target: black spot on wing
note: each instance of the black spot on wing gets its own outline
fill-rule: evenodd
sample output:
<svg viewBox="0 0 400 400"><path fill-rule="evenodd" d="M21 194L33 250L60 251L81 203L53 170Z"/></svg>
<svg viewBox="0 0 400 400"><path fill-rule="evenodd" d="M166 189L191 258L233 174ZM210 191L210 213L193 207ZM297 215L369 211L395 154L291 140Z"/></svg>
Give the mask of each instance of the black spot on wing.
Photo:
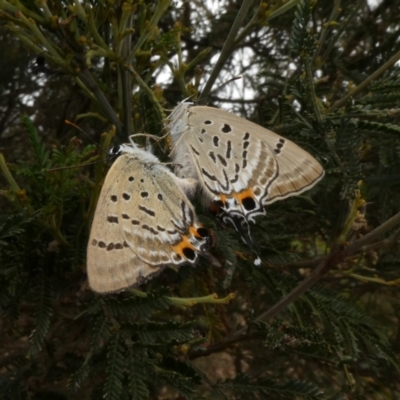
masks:
<svg viewBox="0 0 400 400"><path fill-rule="evenodd" d="M225 159L226 158L223 158L219 153L217 156L219 160L224 167L227 167L227 163Z"/></svg>
<svg viewBox="0 0 400 400"><path fill-rule="evenodd" d="M209 173L203 168L202 167L202 172L204 176L206 176L209 180L213 181L217 181L220 188L224 191L228 191L230 184L229 180L225 171L224 169L223 172L225 183L223 183L218 179L217 179L215 175L212 175ZM206 181L204 181L204 183L210 191L214 194L221 194L220 190L215 190L208 185Z"/></svg>
<svg viewBox="0 0 400 400"><path fill-rule="evenodd" d="M154 211L147 208L143 206L139 205L139 209L144 212L150 216L154 217L155 216L155 212Z"/></svg>
<svg viewBox="0 0 400 400"><path fill-rule="evenodd" d="M285 139L281 138L280 137L279 141L274 149L274 151L276 154L280 154L281 151L284 146L285 142Z"/></svg>
<svg viewBox="0 0 400 400"><path fill-rule="evenodd" d="M196 259L196 253L193 249L189 247L186 247L182 249L182 251L184 255L188 260L193 261Z"/></svg>
<svg viewBox="0 0 400 400"><path fill-rule="evenodd" d="M241 202L246 211L250 211L255 209L256 208L256 204L255 200L251 197L244 197Z"/></svg>
<svg viewBox="0 0 400 400"><path fill-rule="evenodd" d="M228 133L232 131L232 129L229 125L225 123L221 130L222 132L227 133Z"/></svg>
<svg viewBox="0 0 400 400"><path fill-rule="evenodd" d="M242 167L243 169L246 168L247 164L247 155L248 153L245 149L242 154Z"/></svg>
<svg viewBox="0 0 400 400"><path fill-rule="evenodd" d="M235 174L234 178L229 181L232 183L232 184L237 182L239 178L239 175L237 174Z"/></svg>
<svg viewBox="0 0 400 400"><path fill-rule="evenodd" d="M109 251L113 250L114 248L114 242L113 244L112 242L108 244L106 250Z"/></svg>
<svg viewBox="0 0 400 400"><path fill-rule="evenodd" d="M107 215L107 221L111 223L115 223L118 224L118 217L109 215L108 217Z"/></svg>
<svg viewBox="0 0 400 400"><path fill-rule="evenodd" d="M210 236L210 234L209 229L208 229L204 227L200 227L197 229L197 233L201 238L205 238Z"/></svg>
<svg viewBox="0 0 400 400"><path fill-rule="evenodd" d="M225 179L225 185L223 184L219 181L218 181L221 187L224 191L228 191L230 184L228 177L225 170L223 170L223 174Z"/></svg>
<svg viewBox="0 0 400 400"><path fill-rule="evenodd" d="M202 170L203 175L205 175L209 180L213 181L217 181L217 177L216 179L215 175L212 175L207 172L203 167Z"/></svg>
<svg viewBox="0 0 400 400"><path fill-rule="evenodd" d="M231 141L228 141L227 143L226 158L229 159L230 159L232 150L232 146Z"/></svg>
<svg viewBox="0 0 400 400"><path fill-rule="evenodd" d="M146 224L143 224L142 227L142 229L150 231L152 234L157 235L158 235L159 232L157 231L153 228Z"/></svg>
<svg viewBox="0 0 400 400"><path fill-rule="evenodd" d="M217 159L216 161L215 153L212 151L211 150L208 154L208 155L212 160L216 165Z"/></svg>
<svg viewBox="0 0 400 400"><path fill-rule="evenodd" d="M192 146L191 147L193 152L198 156L201 154Z"/></svg>

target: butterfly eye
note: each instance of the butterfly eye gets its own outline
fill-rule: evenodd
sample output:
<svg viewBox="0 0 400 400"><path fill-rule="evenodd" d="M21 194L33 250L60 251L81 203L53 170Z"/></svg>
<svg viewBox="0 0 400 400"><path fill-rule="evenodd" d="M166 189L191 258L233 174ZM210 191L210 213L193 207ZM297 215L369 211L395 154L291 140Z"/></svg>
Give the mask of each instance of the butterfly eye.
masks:
<svg viewBox="0 0 400 400"><path fill-rule="evenodd" d="M122 147L120 146L115 146L111 148L109 152L110 156L114 157L119 156L122 152Z"/></svg>

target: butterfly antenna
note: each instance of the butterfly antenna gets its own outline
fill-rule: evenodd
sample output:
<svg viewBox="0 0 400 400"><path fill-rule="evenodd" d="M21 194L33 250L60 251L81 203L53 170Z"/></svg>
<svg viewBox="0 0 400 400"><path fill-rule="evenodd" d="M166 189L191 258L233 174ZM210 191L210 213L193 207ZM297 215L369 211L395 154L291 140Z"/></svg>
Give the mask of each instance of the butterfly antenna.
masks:
<svg viewBox="0 0 400 400"><path fill-rule="evenodd" d="M103 148L91 137L83 130L78 126L72 122L68 120L65 120L65 123L73 127L79 131L88 139L98 148L102 151L107 154L109 154L109 151L108 151Z"/></svg>
<svg viewBox="0 0 400 400"><path fill-rule="evenodd" d="M86 166L95 165L99 163L101 163L108 160L108 157L92 162L89 163L72 166L67 166L48 169L44 170L47 172L51 172L69 169L74 168L80 168ZM65 123L73 127L78 130L85 136L98 148L109 156L113 156L113 154L103 148L97 143L85 132L78 126L72 122L68 120L65 120Z"/></svg>
<svg viewBox="0 0 400 400"><path fill-rule="evenodd" d="M158 142L167 137L169 133L166 133L166 134L162 136L158 136L150 134L144 133L137 133L129 136L131 144L132 142L134 143L132 139L131 141L131 138L138 137L144 137L152 139L156 142Z"/></svg>
<svg viewBox="0 0 400 400"><path fill-rule="evenodd" d="M108 158L106 158L92 162L84 164L77 165L71 166L67 166L54 168L43 170L47 172L52 172L57 171L70 169L75 168L81 168L86 166L95 165L108 160Z"/></svg>

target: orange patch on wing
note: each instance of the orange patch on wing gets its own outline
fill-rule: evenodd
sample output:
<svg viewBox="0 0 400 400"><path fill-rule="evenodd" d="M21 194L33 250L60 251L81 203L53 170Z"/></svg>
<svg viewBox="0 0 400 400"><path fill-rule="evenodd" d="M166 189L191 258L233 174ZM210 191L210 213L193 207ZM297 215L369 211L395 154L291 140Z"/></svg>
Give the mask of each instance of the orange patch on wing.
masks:
<svg viewBox="0 0 400 400"><path fill-rule="evenodd" d="M254 200L254 194L252 189L248 189L238 193L232 193L232 196L236 198L239 202L240 203L242 203L243 199L248 198L253 198Z"/></svg>
<svg viewBox="0 0 400 400"><path fill-rule="evenodd" d="M195 236L199 235L197 233L197 227L196 229L193 225L189 227L189 233L190 233L194 236Z"/></svg>
<svg viewBox="0 0 400 400"><path fill-rule="evenodd" d="M222 194L219 195L219 199L223 204L224 205L225 205L227 197L226 195Z"/></svg>
<svg viewBox="0 0 400 400"><path fill-rule="evenodd" d="M196 239L201 240L205 239L205 237L209 235L208 234L209 229L204 227L204 225L200 224L199 223L197 227L194 226L190 226L189 229L189 233L191 233ZM199 230L202 230L204 234L199 233Z"/></svg>
<svg viewBox="0 0 400 400"><path fill-rule="evenodd" d="M177 254L178 254L184 258L186 258L183 251L185 248L189 248L194 251L196 252L196 248L191 244L188 238L188 236L181 236L181 241L173 247L173 251Z"/></svg>

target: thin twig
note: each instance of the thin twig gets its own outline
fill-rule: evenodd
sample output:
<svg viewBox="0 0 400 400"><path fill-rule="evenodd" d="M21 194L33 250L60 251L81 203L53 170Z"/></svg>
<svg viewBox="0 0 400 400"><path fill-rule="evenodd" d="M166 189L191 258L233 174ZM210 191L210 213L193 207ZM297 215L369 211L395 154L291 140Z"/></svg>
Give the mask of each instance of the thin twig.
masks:
<svg viewBox="0 0 400 400"><path fill-rule="evenodd" d="M334 103L327 111L327 113L335 110L345 105L349 99L356 96L381 75L388 69L394 65L400 58L400 51L399 51L394 55L384 64L373 73L360 84L346 95L339 100Z"/></svg>
<svg viewBox="0 0 400 400"><path fill-rule="evenodd" d="M225 63L231 55L235 48L235 39L239 30L243 23L247 15L249 10L253 3L253 0L245 0L242 5L233 24L231 29L225 42L219 58L216 63L214 68L203 90L201 96L202 99L206 99L212 88L219 74Z"/></svg>
<svg viewBox="0 0 400 400"><path fill-rule="evenodd" d="M379 238L382 235L400 224L400 212L369 233L346 248L340 248L332 251L331 254L324 258L313 272L288 294L271 308L257 317L254 321L266 321L275 316L298 298L314 285L328 272L338 264L344 261L347 257L351 257L364 248L368 244ZM203 351L197 351L193 352L188 356L192 359L221 351L232 345L241 341L252 339L259 336L256 334L249 333L247 326L235 332L233 337L220 342L209 347Z"/></svg>

